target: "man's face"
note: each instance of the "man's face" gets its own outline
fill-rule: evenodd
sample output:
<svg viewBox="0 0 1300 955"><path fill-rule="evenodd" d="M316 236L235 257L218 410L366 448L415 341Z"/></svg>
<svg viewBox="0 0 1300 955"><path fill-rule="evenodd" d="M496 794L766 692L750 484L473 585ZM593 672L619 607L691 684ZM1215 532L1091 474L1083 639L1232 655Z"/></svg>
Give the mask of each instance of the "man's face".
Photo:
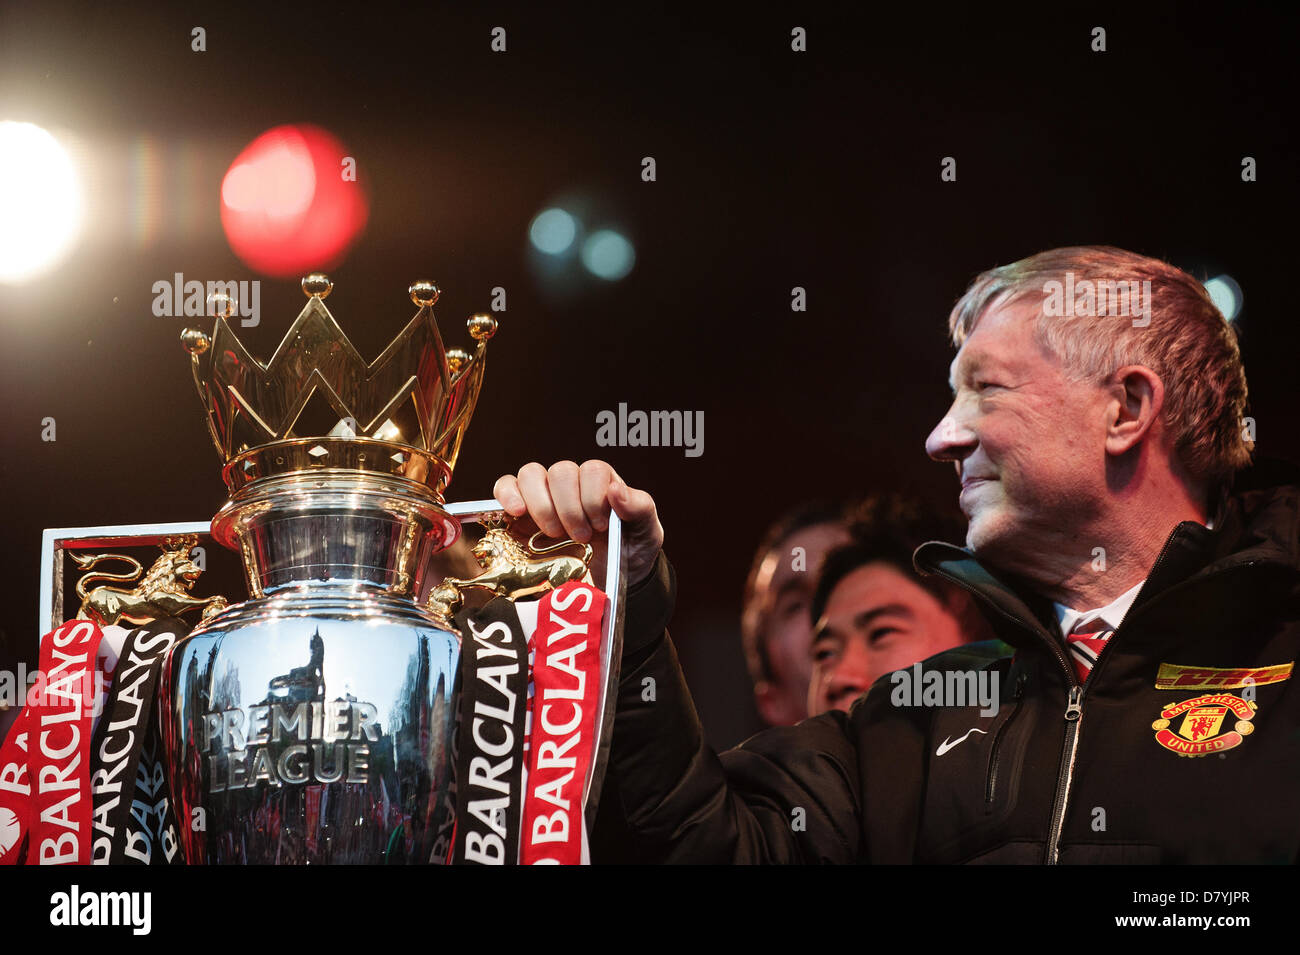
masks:
<svg viewBox="0 0 1300 955"><path fill-rule="evenodd" d="M966 543L975 553L1009 570L1027 571L1038 562L1037 555L1077 549L1087 553L1092 545L1079 533L1095 518L1107 497L1105 440L1107 393L1098 385L1068 380L1057 358L1036 343L1032 329L1042 303L1032 297L1010 306L994 301L964 343L952 365L953 405L926 441L927 453L936 460L954 462L961 485L959 504L969 521Z"/></svg>
<svg viewBox="0 0 1300 955"><path fill-rule="evenodd" d="M808 704L810 716L834 709L848 711L852 703L880 677L963 643L964 637L960 625L948 607L898 569L885 562L874 562L851 571L832 590L822 617L816 624L812 647L813 671Z"/></svg>
<svg viewBox="0 0 1300 955"><path fill-rule="evenodd" d="M768 554L759 573L756 597L760 607L759 639L765 642L772 678L756 687L756 703L763 720L771 725L790 725L806 717L807 690L812 668L809 647L813 638L809 610L820 565L828 551L849 542L848 531L837 522L806 527L788 537Z"/></svg>

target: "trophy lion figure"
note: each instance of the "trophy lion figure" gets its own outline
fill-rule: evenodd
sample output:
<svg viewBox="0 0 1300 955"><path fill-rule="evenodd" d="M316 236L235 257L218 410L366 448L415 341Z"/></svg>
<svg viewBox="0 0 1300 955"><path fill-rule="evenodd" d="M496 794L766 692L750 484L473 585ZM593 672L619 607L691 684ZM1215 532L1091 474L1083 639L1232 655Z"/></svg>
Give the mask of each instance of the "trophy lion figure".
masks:
<svg viewBox="0 0 1300 955"><path fill-rule="evenodd" d="M69 555L80 568L88 570L106 560L124 561L134 569L117 574L100 571L83 576L77 581L76 592L82 601L76 618L93 620L101 626L114 625L124 618L134 623L141 623L201 608L204 621L224 609L229 602L220 595L204 598L192 596L189 592L202 571L190 554L197 541L197 534L166 538L162 552L134 589L129 590L103 585L88 590L87 584L96 581L135 581L143 571L141 564L129 556L117 554Z"/></svg>
<svg viewBox="0 0 1300 955"><path fill-rule="evenodd" d="M485 572L471 579L447 578L429 594L429 607L440 617L448 620L463 603L462 591L466 589L486 589L494 594L512 598L523 593L540 589L554 589L572 580L581 580L586 574L594 553L591 545L583 544L583 557L567 555L538 559L561 548L577 546L579 542L568 540L544 547L538 547L536 541L543 536L540 531L529 539L527 546L521 545L503 528L490 528L471 551Z"/></svg>

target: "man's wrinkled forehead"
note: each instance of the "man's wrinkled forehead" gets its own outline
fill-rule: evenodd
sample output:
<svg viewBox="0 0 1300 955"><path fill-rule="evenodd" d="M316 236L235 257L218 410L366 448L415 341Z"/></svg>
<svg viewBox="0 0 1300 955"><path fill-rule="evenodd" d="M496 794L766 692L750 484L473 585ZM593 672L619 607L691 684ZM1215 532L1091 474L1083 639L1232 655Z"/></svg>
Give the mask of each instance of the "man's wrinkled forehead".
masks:
<svg viewBox="0 0 1300 955"><path fill-rule="evenodd" d="M975 321L949 366L949 387L955 394L959 380L972 378L977 372L989 367L1008 367L1025 354L1025 346L1033 346L1035 353L1048 354L1035 341L1035 323L1041 314L1042 302L1036 297L1022 295L1012 298L1009 293L1004 293L992 301Z"/></svg>

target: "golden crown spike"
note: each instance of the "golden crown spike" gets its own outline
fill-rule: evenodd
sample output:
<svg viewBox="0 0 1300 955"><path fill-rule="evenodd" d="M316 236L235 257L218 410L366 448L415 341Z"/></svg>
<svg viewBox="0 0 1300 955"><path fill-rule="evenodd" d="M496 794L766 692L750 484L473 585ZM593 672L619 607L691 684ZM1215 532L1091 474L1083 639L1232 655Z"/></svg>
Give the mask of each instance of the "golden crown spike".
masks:
<svg viewBox="0 0 1300 955"><path fill-rule="evenodd" d="M211 336L192 328L182 331L182 345L189 353L196 387L206 410L210 435L224 463L223 477L232 492L260 478L330 469L399 475L430 487L440 497L450 479L463 438L482 386L487 343L498 328L494 317L479 312L467 320L468 331L478 344L474 352L444 348L432 310L441 292L432 281L415 282L408 291L417 313L373 363L366 364L323 303L334 287L328 277L317 272L301 280L308 301L266 365L251 356L228 324L235 303L220 294L210 297L215 325Z"/></svg>

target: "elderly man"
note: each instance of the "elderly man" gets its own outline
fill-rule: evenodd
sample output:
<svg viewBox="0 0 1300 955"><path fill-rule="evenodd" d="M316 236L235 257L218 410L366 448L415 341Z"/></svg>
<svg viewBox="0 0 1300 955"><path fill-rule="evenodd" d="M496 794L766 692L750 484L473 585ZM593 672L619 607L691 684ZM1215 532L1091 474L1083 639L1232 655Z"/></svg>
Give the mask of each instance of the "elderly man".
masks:
<svg viewBox="0 0 1300 955"><path fill-rule="evenodd" d="M1165 263L1107 247L1052 250L980 275L951 314L953 403L926 443L931 457L954 464L968 526L965 549L933 541L916 551L915 564L972 592L1010 656L985 643L957 648L884 678L846 715L838 711L760 734L719 758L707 750L666 633L673 586L652 499L614 479L606 464L529 466L497 483L497 496L508 509L580 534L608 501L629 523L633 576L609 785L644 858L672 861L1071 862L1297 862L1300 854L1300 697L1291 678L1300 638L1300 491L1293 476L1271 485L1245 466L1252 450L1242 424L1247 388L1234 335L1197 281ZM997 706L977 708L958 691L997 686ZM653 703L642 699L646 679L658 686Z"/></svg>

